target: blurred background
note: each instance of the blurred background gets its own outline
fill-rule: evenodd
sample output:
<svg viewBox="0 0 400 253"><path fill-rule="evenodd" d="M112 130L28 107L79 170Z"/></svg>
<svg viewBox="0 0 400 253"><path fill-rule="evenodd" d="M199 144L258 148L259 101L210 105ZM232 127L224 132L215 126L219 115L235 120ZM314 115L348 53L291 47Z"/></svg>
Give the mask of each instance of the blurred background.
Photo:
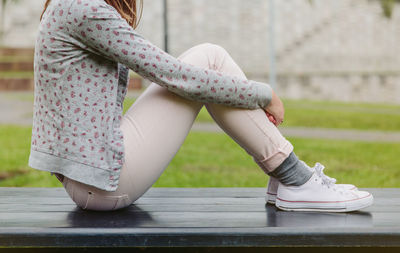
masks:
<svg viewBox="0 0 400 253"><path fill-rule="evenodd" d="M283 134L294 144L296 154L312 166L316 161L327 165L326 173L342 182L353 183L360 187L400 187L400 121L400 0L279 0L144 0L144 13L137 31L156 45L177 56L194 45L206 42L218 44L227 50L250 79L270 83L283 100L286 108L286 121L280 128ZM38 24L44 0L1 0L0 15L0 186L62 186L59 182L48 173L35 170L27 166L32 118L33 94L33 51ZM268 179L245 152L214 124L206 110L202 110L186 142L155 186L197 187L210 186L222 187L233 186L263 187ZM125 109L129 108L149 83L132 71Z"/></svg>

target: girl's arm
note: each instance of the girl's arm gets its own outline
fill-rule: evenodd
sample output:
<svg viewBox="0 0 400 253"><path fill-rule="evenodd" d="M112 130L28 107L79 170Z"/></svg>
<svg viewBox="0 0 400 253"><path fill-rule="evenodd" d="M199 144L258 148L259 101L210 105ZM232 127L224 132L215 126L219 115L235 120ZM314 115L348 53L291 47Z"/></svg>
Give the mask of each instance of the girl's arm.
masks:
<svg viewBox="0 0 400 253"><path fill-rule="evenodd" d="M265 108L270 102L272 94L272 88L267 84L226 75L213 70L200 68L183 62L173 57L154 45L139 34L126 22L114 8L103 1L87 1L75 0L68 13L68 29L72 37L81 48L116 62L122 63L140 75L166 88L170 91L188 99L209 103L223 104L229 106L253 109L258 108Z"/></svg>

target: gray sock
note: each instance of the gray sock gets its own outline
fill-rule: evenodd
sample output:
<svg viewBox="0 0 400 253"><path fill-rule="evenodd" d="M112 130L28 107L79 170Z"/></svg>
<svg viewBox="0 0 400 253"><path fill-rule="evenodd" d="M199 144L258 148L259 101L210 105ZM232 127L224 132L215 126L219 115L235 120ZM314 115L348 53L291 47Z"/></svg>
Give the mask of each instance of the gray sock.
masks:
<svg viewBox="0 0 400 253"><path fill-rule="evenodd" d="M302 163L300 161L297 157L293 151L284 161L282 164L277 167L274 171L267 173L270 176L272 176L282 183L286 185L299 186L307 182L311 177L313 173Z"/></svg>

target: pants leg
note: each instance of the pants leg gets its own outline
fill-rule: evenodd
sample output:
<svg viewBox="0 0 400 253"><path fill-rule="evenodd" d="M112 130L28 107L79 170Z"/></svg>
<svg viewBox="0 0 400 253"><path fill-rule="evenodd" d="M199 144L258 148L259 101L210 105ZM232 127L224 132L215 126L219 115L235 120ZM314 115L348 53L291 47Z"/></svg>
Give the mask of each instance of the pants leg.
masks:
<svg viewBox="0 0 400 253"><path fill-rule="evenodd" d="M122 168L118 188L113 192L108 192L64 177L63 184L67 192L77 205L85 209L96 210L115 210L129 205L145 193L159 177L175 155L184 141L192 126L195 119L203 105L202 103L185 99L156 84L152 83L130 108L125 115L121 123L121 128L124 134L125 156L125 162ZM269 122L263 110L251 110L234 108L213 104L206 104L207 109L219 125L240 145L246 150L265 171L274 170L289 154L293 147L280 134L273 124ZM178 57L183 61L200 67L214 69L230 74L244 77L243 73L228 54L221 47L207 43L193 47Z"/></svg>
<svg viewBox="0 0 400 253"><path fill-rule="evenodd" d="M284 138L279 131L276 126L269 121L264 110L260 109L251 110L238 108L234 108L217 104L206 104L206 108L216 123L237 143L250 155L252 156L254 161L263 169L265 173L273 171L276 168L286 159L293 150L291 143ZM242 78L246 78L245 74L226 51L220 46L213 45L207 52L206 57L210 63L210 67L217 71L230 75Z"/></svg>
<svg viewBox="0 0 400 253"><path fill-rule="evenodd" d="M188 100L179 96L156 84L152 83L127 111L122 120L121 127L124 136L125 154L125 162L122 168L117 191L109 192L79 182L64 176L63 184L67 192L77 205L84 209L97 210L115 210L130 205L150 188L159 177L175 155L183 143L192 126L194 121L203 105L203 103ZM196 62L196 54L197 48L193 47L181 55L179 59L185 62L192 63Z"/></svg>

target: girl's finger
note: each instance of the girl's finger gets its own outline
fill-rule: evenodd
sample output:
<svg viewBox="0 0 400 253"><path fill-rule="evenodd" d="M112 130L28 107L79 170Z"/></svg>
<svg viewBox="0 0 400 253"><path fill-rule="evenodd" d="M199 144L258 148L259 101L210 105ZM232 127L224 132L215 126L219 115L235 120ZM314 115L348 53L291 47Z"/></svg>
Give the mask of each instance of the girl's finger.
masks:
<svg viewBox="0 0 400 253"><path fill-rule="evenodd" d="M268 117L271 122L275 123L277 121L271 116Z"/></svg>
<svg viewBox="0 0 400 253"><path fill-rule="evenodd" d="M274 116L266 111L264 112L266 113L268 120L269 118L270 123L271 121L275 126L279 125L277 123L277 121Z"/></svg>

